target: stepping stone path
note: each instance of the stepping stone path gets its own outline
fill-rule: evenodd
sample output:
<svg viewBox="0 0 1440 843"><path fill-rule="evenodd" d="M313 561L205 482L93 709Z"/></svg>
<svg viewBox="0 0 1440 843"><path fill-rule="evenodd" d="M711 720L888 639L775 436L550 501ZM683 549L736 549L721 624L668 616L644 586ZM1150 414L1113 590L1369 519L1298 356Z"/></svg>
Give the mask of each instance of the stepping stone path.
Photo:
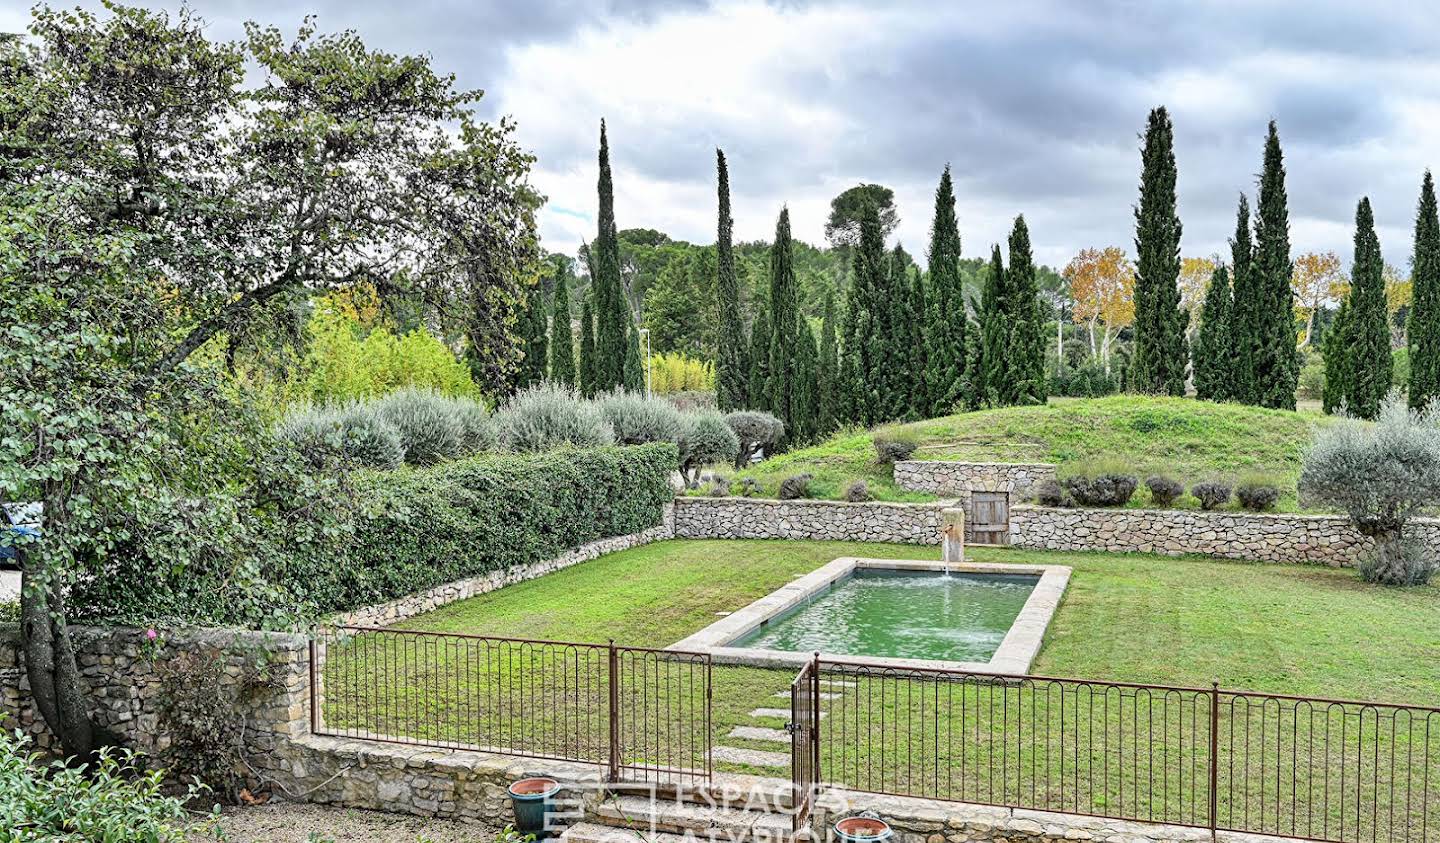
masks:
<svg viewBox="0 0 1440 843"><path fill-rule="evenodd" d="M791 736L787 731L769 726L755 725L741 725L733 727L713 748L713 760L717 762L778 769L787 769L791 762L789 747ZM823 690L819 692L821 703L842 698L846 690L858 687L854 681L820 679ZM790 708L768 707L757 707L749 712L750 717L757 718L790 720L791 712ZM783 746L785 751L772 751L725 745L723 741L728 738L734 740L761 741ZM773 693L774 698L789 700L791 694L789 690ZM829 715L822 710L818 716L822 719Z"/></svg>

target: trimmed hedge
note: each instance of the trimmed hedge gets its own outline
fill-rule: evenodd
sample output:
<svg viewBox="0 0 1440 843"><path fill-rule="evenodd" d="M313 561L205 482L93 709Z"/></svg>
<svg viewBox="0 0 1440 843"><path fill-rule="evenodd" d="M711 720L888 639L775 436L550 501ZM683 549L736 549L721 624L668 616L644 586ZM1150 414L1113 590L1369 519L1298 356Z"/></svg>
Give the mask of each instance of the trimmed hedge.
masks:
<svg viewBox="0 0 1440 843"><path fill-rule="evenodd" d="M531 455L484 455L423 469L406 469L365 477L363 495L372 502L371 513L357 517L354 543L342 557L316 560L306 578L306 595L323 611L341 611L390 600L456 580L554 558L571 548L600 539L639 532L661 524L663 506L674 497L668 479L677 466L677 447L669 443L563 450Z"/></svg>

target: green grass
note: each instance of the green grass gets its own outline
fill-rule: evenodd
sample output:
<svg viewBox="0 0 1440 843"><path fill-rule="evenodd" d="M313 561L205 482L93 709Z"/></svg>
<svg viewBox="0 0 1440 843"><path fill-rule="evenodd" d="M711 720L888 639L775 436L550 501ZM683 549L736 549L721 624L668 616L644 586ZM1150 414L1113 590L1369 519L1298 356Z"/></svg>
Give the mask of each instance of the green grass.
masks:
<svg viewBox="0 0 1440 843"><path fill-rule="evenodd" d="M1051 676L1207 687L1213 679L1229 689L1434 705L1440 696L1440 588L1392 589L1363 584L1350 570L1138 555L1058 553L972 547L974 560L1065 565L1075 572L1032 672ZM1191 821L1198 804L1194 769L1179 770L1206 752L1196 741L1197 699L1104 690L1059 697L1006 685L907 685L883 678L860 679L860 687L828 705L824 762L828 778L862 786L981 801L996 801ZM482 645L463 640L369 635L332 647L326 667L326 720L330 725L546 754L598 757L604 746L604 650ZM652 647L670 644L837 556L936 558L936 548L830 542L668 541L617 553L406 620L405 629ZM1318 722L1271 709L1226 707L1221 729L1272 736L1278 750L1256 751L1225 772L1222 811L1242 812L1276 797L1247 788L1279 769L1267 754L1290 752L1302 774L1339 778L1346 756L1321 755L1307 743L1326 728L1354 730L1357 714L1322 708ZM634 747L632 761L675 757L693 713L703 708L703 687L683 665L661 674L641 655L620 665L627 684L621 708L667 735L665 750ZM777 744L725 737L736 725L783 727L786 718L752 719L752 708L786 708L793 671L716 666L712 675L712 736L723 745L777 751ZM1074 724L1080 695L1106 735L1125 736L1122 747L1107 746ZM1080 780L1067 791L1050 774L1076 776L1076 763L1086 771L1081 803L1070 804ZM1391 734L1380 746L1405 762L1414 740ZM1189 779L1189 803L1158 784ZM774 775L774 770L720 765L720 769ZM1141 741L1162 748L1130 757ZM1031 736L1010 748L1011 729Z"/></svg>
<svg viewBox="0 0 1440 843"><path fill-rule="evenodd" d="M1096 399L1057 399L1044 406L1006 408L967 413L868 431L842 433L821 444L774 457L735 475L755 478L765 494L773 496L784 476L810 472L812 496L837 500L851 481L864 478L877 499L892 501L926 501L933 497L901 490L891 480L889 466L876 465L872 434L881 431L898 431L914 436L921 444L915 459L998 462L1051 462L1061 466L1095 460L1123 460L1142 480L1151 473L1166 473L1188 486L1205 479L1234 479L1253 474L1273 475L1285 488L1278 508L1285 512L1298 509L1295 490L1302 455L1317 428L1331 423L1330 418L1311 412L1291 412L1178 398L1161 398L1127 395ZM1148 505L1148 491L1142 486L1131 505ZM1186 494L1179 505L1196 506L1195 500Z"/></svg>

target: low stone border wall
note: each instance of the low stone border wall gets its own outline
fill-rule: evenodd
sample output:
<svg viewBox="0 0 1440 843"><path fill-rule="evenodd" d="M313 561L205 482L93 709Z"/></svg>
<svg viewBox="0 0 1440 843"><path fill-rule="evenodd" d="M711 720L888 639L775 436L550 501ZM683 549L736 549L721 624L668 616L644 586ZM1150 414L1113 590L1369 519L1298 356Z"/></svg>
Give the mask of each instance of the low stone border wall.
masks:
<svg viewBox="0 0 1440 843"><path fill-rule="evenodd" d="M493 591L504 586L531 579L611 553L674 537L674 506L665 505L661 524L642 532L597 540L566 552L559 557L522 566L492 572L453 582L391 601L338 614L332 618L337 625L360 626L385 626L435 609L450 603Z"/></svg>
<svg viewBox="0 0 1440 843"><path fill-rule="evenodd" d="M857 503L811 500L781 500L735 497L713 498L685 497L676 499L674 509L674 538L834 540L934 545L940 542L942 504Z"/></svg>
<svg viewBox="0 0 1440 843"><path fill-rule="evenodd" d="M951 496L966 496L973 491L996 492L1009 492L1017 498L1028 498L1037 484L1056 478L1056 465L1043 463L985 463L929 460L898 461L893 468L893 475L896 485L906 490Z"/></svg>
<svg viewBox="0 0 1440 843"><path fill-rule="evenodd" d="M1340 516L1145 509L1087 509L1016 506L1010 510L1010 545L1035 550L1141 552L1171 555L1197 554L1232 559L1286 563L1300 562L1352 567L1372 543ZM1435 550L1440 550L1440 522L1426 519L1412 523L1411 533Z"/></svg>

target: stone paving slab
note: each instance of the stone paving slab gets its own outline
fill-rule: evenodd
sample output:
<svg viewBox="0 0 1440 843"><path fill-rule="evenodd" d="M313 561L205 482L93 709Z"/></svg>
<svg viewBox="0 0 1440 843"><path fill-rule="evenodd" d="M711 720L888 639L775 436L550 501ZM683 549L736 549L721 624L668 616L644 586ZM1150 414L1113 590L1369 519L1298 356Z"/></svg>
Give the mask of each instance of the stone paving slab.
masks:
<svg viewBox="0 0 1440 843"><path fill-rule="evenodd" d="M728 733L727 737L743 739L783 742L788 744L791 740L791 736L786 730L763 727L745 726L736 726Z"/></svg>
<svg viewBox="0 0 1440 843"><path fill-rule="evenodd" d="M721 746L715 746L712 751L713 760L719 762L761 767L785 768L789 766L792 760L789 753L758 750Z"/></svg>
<svg viewBox="0 0 1440 843"><path fill-rule="evenodd" d="M822 700L827 700L841 698L844 694L836 692L819 692L818 696ZM779 691L772 695L775 697L788 699L792 696L790 691Z"/></svg>
<svg viewBox="0 0 1440 843"><path fill-rule="evenodd" d="M788 719L791 715L790 709L772 708L755 708L748 713L752 717L772 717ZM829 715L825 712L819 712L822 719Z"/></svg>

